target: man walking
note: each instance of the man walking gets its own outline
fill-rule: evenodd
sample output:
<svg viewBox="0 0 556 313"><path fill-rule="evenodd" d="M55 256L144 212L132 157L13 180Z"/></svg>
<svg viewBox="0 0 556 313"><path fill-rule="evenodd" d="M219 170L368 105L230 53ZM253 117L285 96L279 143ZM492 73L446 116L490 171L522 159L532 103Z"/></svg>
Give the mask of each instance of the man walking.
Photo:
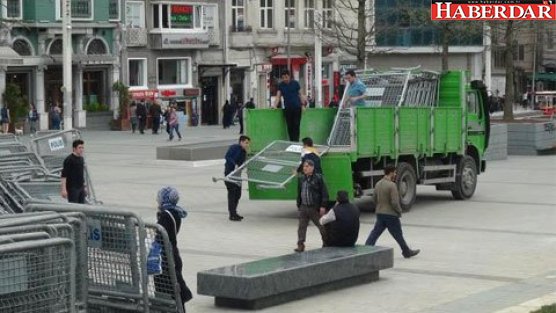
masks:
<svg viewBox="0 0 556 313"><path fill-rule="evenodd" d="M136 113L138 121L138 126L140 134L144 134L147 116L147 109L145 104L143 100L137 104L136 111Z"/></svg>
<svg viewBox="0 0 556 313"><path fill-rule="evenodd" d="M347 90L348 95L348 99L351 105L351 106L364 107L365 105L364 96L365 98L366 87L360 80L356 78L356 73L352 70L348 70L345 75L345 80L349 82L350 84L348 91Z"/></svg>
<svg viewBox="0 0 556 313"><path fill-rule="evenodd" d="M240 136L238 144L234 144L230 146L225 156L225 170L224 175L226 176L240 166L245 162L246 156L250 143L250 138L247 136ZM240 221L244 218L237 213L237 208L241 195L241 184L225 181L228 194L228 204L229 220L234 221Z"/></svg>
<svg viewBox="0 0 556 313"><path fill-rule="evenodd" d="M282 96L284 100L284 112L289 138L290 141L297 142L299 141L300 127L302 108L302 98L300 85L297 81L290 78L290 71L285 71L281 74L282 81L278 86L278 90L276 95L275 108L279 108L279 106Z"/></svg>
<svg viewBox="0 0 556 313"><path fill-rule="evenodd" d="M72 145L73 151L64 161L61 176L61 196L68 199L68 202L85 204L86 190L84 175L84 167L85 165L83 156L84 148L84 141L80 139L74 140Z"/></svg>
<svg viewBox="0 0 556 313"><path fill-rule="evenodd" d="M376 242L385 229L387 229L399 245L402 250L402 255L406 258L410 258L418 254L420 251L419 249L411 250L408 246L403 236L400 220L402 214L397 187L395 182L396 174L395 166L389 165L384 168L384 176L377 184L374 190L373 199L376 206L376 221L374 227L365 243L367 245L374 246Z"/></svg>
<svg viewBox="0 0 556 313"><path fill-rule="evenodd" d="M349 197L347 191L341 190L337 192L337 204L318 220L325 227L326 239L325 246L348 247L352 247L356 243L358 236L360 224L359 218L360 214L359 209L354 205L349 202ZM324 214L323 210L320 215Z"/></svg>
<svg viewBox="0 0 556 313"><path fill-rule="evenodd" d="M156 100L151 106L150 110L150 114L152 117L152 134L158 134L158 133L160 126L160 121L162 113L162 110L160 105Z"/></svg>
<svg viewBox="0 0 556 313"><path fill-rule="evenodd" d="M306 234L309 221L310 220L317 226L321 235L324 245L325 241L325 235L323 226L319 222L319 212L324 211L328 203L328 198L329 198L326 186L321 175L314 172L314 163L310 159L303 162L303 175L299 176L297 203L298 211L298 237L297 248L293 250L296 252L303 252L305 249Z"/></svg>

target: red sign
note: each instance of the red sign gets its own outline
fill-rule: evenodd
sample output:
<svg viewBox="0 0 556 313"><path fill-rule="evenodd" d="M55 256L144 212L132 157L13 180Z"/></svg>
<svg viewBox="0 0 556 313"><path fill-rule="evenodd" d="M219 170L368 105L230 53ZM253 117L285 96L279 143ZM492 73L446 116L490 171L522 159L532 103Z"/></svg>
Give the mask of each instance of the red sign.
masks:
<svg viewBox="0 0 556 313"><path fill-rule="evenodd" d="M431 19L434 20L552 20L556 20L556 0L508 0L486 1L469 0L459 1L432 0L431 5Z"/></svg>
<svg viewBox="0 0 556 313"><path fill-rule="evenodd" d="M156 90L132 90L129 92L132 98L132 99L137 100L149 99L154 100L158 95L158 90L154 89Z"/></svg>
<svg viewBox="0 0 556 313"><path fill-rule="evenodd" d="M193 12L193 8L192 6L184 5L173 5L172 4L171 9L172 14L192 14Z"/></svg>
<svg viewBox="0 0 556 313"><path fill-rule="evenodd" d="M161 93L160 94L165 97L169 97L177 95L176 90L163 90L159 92Z"/></svg>
<svg viewBox="0 0 556 313"><path fill-rule="evenodd" d="M195 97L200 96L200 89L198 88L185 88L184 91L184 96L191 97Z"/></svg>

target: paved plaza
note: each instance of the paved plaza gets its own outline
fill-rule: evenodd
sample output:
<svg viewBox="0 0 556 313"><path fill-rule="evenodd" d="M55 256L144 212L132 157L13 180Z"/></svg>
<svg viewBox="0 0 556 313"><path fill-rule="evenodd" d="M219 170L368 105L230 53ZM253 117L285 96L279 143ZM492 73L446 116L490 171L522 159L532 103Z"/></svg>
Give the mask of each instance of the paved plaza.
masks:
<svg viewBox="0 0 556 313"><path fill-rule="evenodd" d="M508 160L488 162L486 173L480 176L476 194L470 201L453 201L449 192L438 192L432 187L418 187L418 199L411 211L403 216L402 221L406 238L411 247L422 249L421 254L411 259L404 259L399 248L387 232L380 239L378 245L394 247L394 269L381 271L381 279L374 283L343 289L265 309L264 312L291 312L470 313L495 312L556 292L556 155L546 156L510 156ZM291 253L296 243L297 218L294 201L250 201L245 188L238 212L246 218L241 222L228 221L225 185L221 182L213 184L211 177L223 175L223 161L193 162L156 160L156 146L226 140L236 141L238 128L226 130L216 127L187 128L181 142L167 142L167 136L124 132L82 131L86 149L85 153L98 198L107 205L132 210L149 222L154 222L156 215L155 195L162 185L176 186L181 194L180 204L188 209L189 215L182 227L178 241L184 264L184 276L195 296L187 305L188 312L235 312L240 310L216 308L211 297L195 295L197 271ZM358 243L363 244L374 222L375 214L364 212L361 217L361 225ZM315 227L311 226L308 231L307 249L320 248L320 237Z"/></svg>

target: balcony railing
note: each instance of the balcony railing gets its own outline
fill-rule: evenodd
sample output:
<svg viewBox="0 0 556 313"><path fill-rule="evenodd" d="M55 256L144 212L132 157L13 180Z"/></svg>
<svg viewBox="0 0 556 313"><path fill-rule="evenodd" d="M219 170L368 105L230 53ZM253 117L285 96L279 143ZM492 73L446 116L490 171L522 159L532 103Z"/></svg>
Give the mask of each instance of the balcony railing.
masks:
<svg viewBox="0 0 556 313"><path fill-rule="evenodd" d="M142 46L146 46L147 44L147 29L143 28L128 28L126 31L126 45L132 47Z"/></svg>

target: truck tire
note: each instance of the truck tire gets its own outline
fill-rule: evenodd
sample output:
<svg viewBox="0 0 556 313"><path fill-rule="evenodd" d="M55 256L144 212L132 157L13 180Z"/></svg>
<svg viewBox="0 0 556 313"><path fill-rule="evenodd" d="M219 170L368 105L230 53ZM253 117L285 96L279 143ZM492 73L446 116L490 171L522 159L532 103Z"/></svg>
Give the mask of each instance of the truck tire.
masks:
<svg viewBox="0 0 556 313"><path fill-rule="evenodd" d="M461 157L457 165L456 181L452 192L453 197L458 200L463 200L468 199L472 197L475 191L477 184L477 167L475 161L472 157L466 155Z"/></svg>
<svg viewBox="0 0 556 313"><path fill-rule="evenodd" d="M412 165L408 163L404 162L400 162L398 165L396 170L397 174L396 179L396 183L398 190L400 198L400 204L403 211L406 212L410 210L415 201L416 197L416 191L417 179L415 171Z"/></svg>

